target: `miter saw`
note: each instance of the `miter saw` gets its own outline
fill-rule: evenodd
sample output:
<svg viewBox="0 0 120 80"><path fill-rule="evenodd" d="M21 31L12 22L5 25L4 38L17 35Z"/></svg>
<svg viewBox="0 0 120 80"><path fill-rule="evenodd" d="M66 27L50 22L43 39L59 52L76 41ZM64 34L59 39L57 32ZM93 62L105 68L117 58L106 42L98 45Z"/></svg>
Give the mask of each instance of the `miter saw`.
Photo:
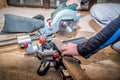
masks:
<svg viewBox="0 0 120 80"><path fill-rule="evenodd" d="M70 33L74 30L75 30L77 23L81 16L79 13L76 13L72 10L68 9L64 9L64 10L58 12L54 17L54 18L46 23L45 24L45 28L41 28L40 30L40 34L41 32L42 36L46 36L46 38L49 34L50 35L54 33L57 33L61 35L65 35Z"/></svg>
<svg viewBox="0 0 120 80"><path fill-rule="evenodd" d="M75 12L75 11L69 9L66 9L59 11L52 19L48 21L43 23L43 22L41 19L40 22L42 22L42 25L40 25L40 28L37 33L33 34L27 34L19 35L16 37L9 38L3 39L0 40L1 44L0 43L0 47L9 45L14 44L19 44L22 49L23 47L26 51L26 55L30 55L35 54L38 58L39 59L41 60L41 64L37 72L40 75L45 75L48 70L50 66L50 62L53 62L55 69L59 71L60 72L61 72L60 67L63 71L63 69L65 69L64 65L63 65L60 51L57 49L56 45L52 42L51 42L54 37L54 34L57 33L61 35L65 35L70 33L74 30L75 30L77 23L81 16L80 14ZM18 41L14 42L6 42L4 41L14 40L15 39ZM36 43L32 43L32 40L39 40L39 44L38 42ZM34 38L33 37L33 36L38 36ZM64 74L63 72L60 74ZM11 16L10 18L12 18ZM62 64L62 68L61 66ZM15 20L14 21L15 23Z"/></svg>

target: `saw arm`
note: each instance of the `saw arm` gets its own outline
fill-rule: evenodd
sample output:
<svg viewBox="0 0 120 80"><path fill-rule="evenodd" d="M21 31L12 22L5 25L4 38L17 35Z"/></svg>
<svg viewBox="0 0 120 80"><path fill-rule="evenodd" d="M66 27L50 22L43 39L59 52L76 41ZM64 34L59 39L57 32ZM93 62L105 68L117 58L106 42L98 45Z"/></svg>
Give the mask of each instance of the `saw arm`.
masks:
<svg viewBox="0 0 120 80"><path fill-rule="evenodd" d="M67 31L71 31L70 32L66 32L65 35L68 34L72 31L76 28L77 23L82 16L81 15L81 14L75 12L75 11L69 9L65 9L63 10L58 12L50 22L46 22L44 28L41 28L39 31L42 37L47 38L51 36L55 33L57 33L61 35L60 32L61 31L64 31L60 29L63 28L64 28L64 30L65 32L67 28L69 30ZM68 26L71 25L73 26Z"/></svg>

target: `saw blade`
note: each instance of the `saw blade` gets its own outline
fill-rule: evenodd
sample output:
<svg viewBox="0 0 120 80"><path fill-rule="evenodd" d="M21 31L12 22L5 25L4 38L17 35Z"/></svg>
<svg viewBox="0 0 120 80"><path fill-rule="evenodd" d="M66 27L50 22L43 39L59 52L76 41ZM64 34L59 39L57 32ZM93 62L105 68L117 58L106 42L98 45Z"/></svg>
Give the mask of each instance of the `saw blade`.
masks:
<svg viewBox="0 0 120 80"><path fill-rule="evenodd" d="M76 26L77 22L72 20L63 20L61 21L60 21L58 34L63 36L69 34L76 29Z"/></svg>

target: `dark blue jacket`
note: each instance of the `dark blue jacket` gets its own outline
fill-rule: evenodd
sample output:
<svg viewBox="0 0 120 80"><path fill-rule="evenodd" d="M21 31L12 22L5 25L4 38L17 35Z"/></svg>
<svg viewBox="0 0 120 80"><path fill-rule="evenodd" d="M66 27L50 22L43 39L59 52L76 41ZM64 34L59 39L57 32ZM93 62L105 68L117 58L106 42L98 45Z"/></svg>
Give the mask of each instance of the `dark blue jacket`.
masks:
<svg viewBox="0 0 120 80"><path fill-rule="evenodd" d="M78 44L77 48L80 55L86 58L90 57L91 55L95 53L101 49L102 49L111 44L115 42L119 39L120 39L120 16L114 20L110 23L98 33L94 36L89 39L81 44Z"/></svg>

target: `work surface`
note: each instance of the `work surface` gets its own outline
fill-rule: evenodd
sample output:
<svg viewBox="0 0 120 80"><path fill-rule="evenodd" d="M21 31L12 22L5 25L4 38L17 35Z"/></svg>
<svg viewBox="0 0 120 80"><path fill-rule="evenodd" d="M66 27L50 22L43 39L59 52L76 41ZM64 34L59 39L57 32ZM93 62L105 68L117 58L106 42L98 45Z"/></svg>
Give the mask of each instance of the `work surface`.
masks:
<svg viewBox="0 0 120 80"><path fill-rule="evenodd" d="M33 57L24 57L25 51L20 49L18 45L10 45L12 46L1 47L0 50L0 76L1 80L28 80L26 79L33 80L33 79L40 80L60 80L60 76L59 75L52 66L50 69L47 74L47 75L41 77L36 74L36 72L39 66L40 62L37 58ZM76 79L78 80L85 76L90 78L92 80L107 80L105 79L112 80L119 80L120 78L120 74L119 76L120 70L120 54L116 53L115 51L110 48L112 47L108 47L98 52L94 55L88 59L85 59L80 56L73 56L76 58L80 60L81 62L81 63L78 67L78 65L73 62L75 61L70 61L69 58L66 62L66 60L63 60L63 62L68 70L73 75L74 79ZM79 36L82 35L87 37L88 35L89 37L94 35L94 33L90 32L85 32L81 31L80 33L79 31ZM2 38L9 36L7 35L2 35L4 36L0 36ZM81 71L80 73L81 70L83 73L82 75L80 75ZM60 39L61 39L61 37L57 37ZM59 47L59 42L58 45ZM85 75L83 75L84 73Z"/></svg>
<svg viewBox="0 0 120 80"><path fill-rule="evenodd" d="M41 77L36 74L36 72L39 66L40 62L37 58L33 57L28 57L24 56L25 51L24 50L20 50L19 46L16 44L17 45L13 45L4 47L0 47L0 80L39 80L60 80L60 77L53 67L51 67L47 74L47 75ZM116 52L109 46L108 47L102 50L101 50L92 56L88 59L85 59L80 56L73 56L76 58L80 60L81 62L81 64L79 66L74 63L68 59L68 61L64 60L63 62L71 74L73 75L74 79L78 79L78 80L82 77L87 76L92 80L120 80L120 54ZM87 38L91 38L90 37L95 35L97 30L98 31L99 31L98 27L96 28L95 22L91 19L90 15L87 15L81 19L80 20L78 24L80 27L74 32L67 36L62 37L57 35L56 34L56 38L61 39L65 39L65 40L70 38L84 36ZM4 13L11 13L23 15L28 17L32 15L29 14L35 15L38 13L35 13L40 11L41 10L31 8L33 13L29 13L31 12L31 9L26 9L25 7L24 12L22 8L8 8L7 12L6 9L2 10L4 12L0 12L0 17L2 14L2 18ZM0 35L0 39L9 37L10 36L14 36L13 34L11 35ZM77 72L80 70L84 71L83 73L87 75L82 75L78 74L81 72ZM46 10L45 12L43 11L40 13L50 13ZM3 21L4 21L3 19L0 23L3 27ZM17 12L12 11L10 10L16 10ZM92 25L92 27L89 26ZM0 20L2 19L1 17ZM78 68L79 70L77 71ZM47 15L49 14L45 14ZM58 44L59 46L59 43Z"/></svg>

